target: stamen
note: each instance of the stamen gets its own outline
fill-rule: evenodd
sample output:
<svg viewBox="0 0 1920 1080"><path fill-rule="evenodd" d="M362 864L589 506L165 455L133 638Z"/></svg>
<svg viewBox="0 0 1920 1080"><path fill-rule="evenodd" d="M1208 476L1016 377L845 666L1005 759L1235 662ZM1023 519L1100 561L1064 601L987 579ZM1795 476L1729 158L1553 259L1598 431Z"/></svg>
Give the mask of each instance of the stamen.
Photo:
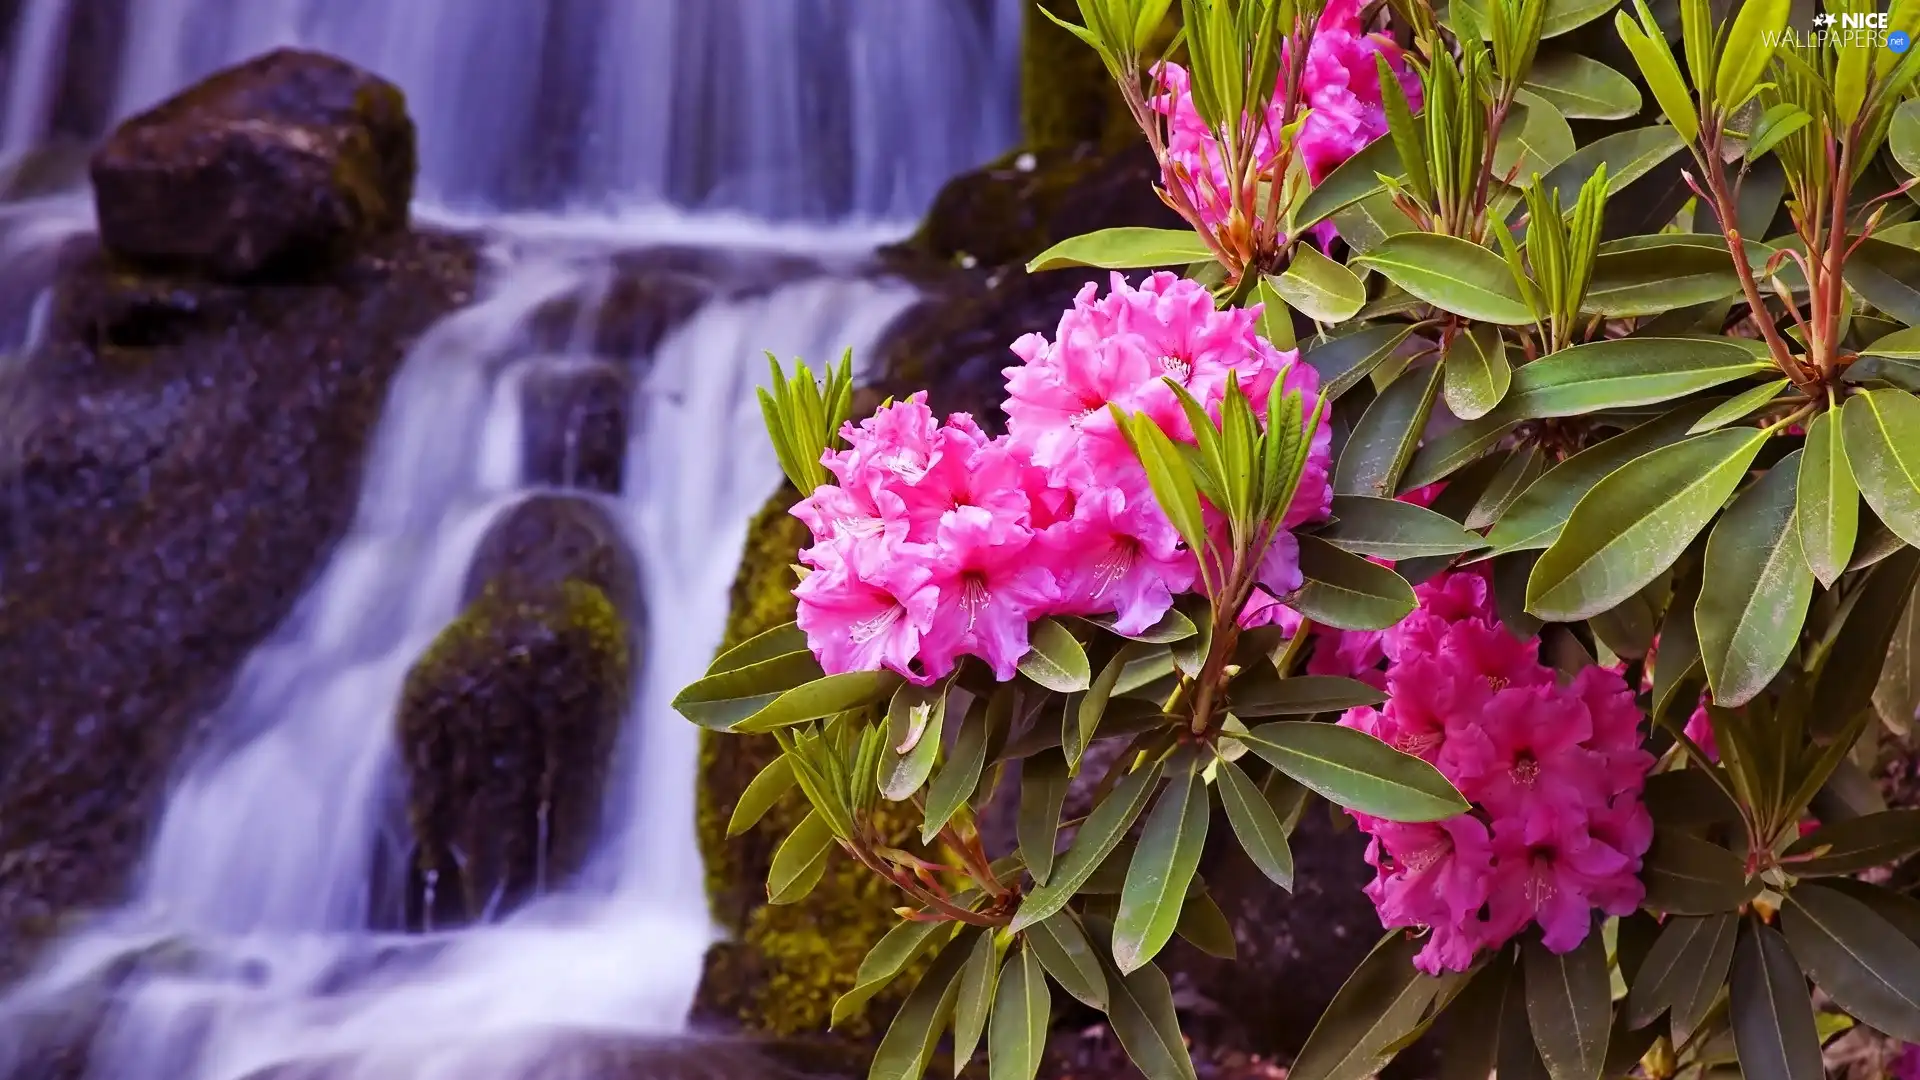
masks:
<svg viewBox="0 0 1920 1080"><path fill-rule="evenodd" d="M885 522L877 516L864 515L843 517L836 520L835 527L842 535L855 539L867 539L881 534L885 527Z"/></svg>
<svg viewBox="0 0 1920 1080"><path fill-rule="evenodd" d="M1537 761L1529 757L1522 757L1510 768L1510 775L1514 782L1525 787L1531 787L1537 780L1541 771Z"/></svg>
<svg viewBox="0 0 1920 1080"><path fill-rule="evenodd" d="M1165 372L1184 385L1192 374L1193 366L1191 362L1183 358L1171 355L1164 355L1159 358L1159 362Z"/></svg>
<svg viewBox="0 0 1920 1080"><path fill-rule="evenodd" d="M1094 575L1097 587L1093 595L1096 600L1101 598L1106 591L1128 575L1138 558L1138 546L1130 538L1116 538L1111 548L1094 567Z"/></svg>
<svg viewBox="0 0 1920 1080"><path fill-rule="evenodd" d="M974 629L980 613L991 603L991 594L983 578L977 573L970 573L965 576L960 602L967 615L966 631L970 632Z"/></svg>
<svg viewBox="0 0 1920 1080"><path fill-rule="evenodd" d="M895 603L879 614L855 624L850 628L850 638L855 645L863 645L886 633L899 619L904 612L903 607Z"/></svg>

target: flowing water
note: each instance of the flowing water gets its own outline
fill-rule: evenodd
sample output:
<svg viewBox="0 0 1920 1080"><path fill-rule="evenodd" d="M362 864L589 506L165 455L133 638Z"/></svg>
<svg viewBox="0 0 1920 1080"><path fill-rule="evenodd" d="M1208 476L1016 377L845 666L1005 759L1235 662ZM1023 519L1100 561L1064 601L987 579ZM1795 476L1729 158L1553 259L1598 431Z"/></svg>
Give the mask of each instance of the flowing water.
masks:
<svg viewBox="0 0 1920 1080"><path fill-rule="evenodd" d="M712 657L747 523L779 479L754 398L768 351L816 360L869 351L914 294L867 271L872 244L901 231L943 178L1009 143L1018 4L1005 0L408 0L24 0L14 25L0 152L19 153L45 132L76 60L23 52L60 40L80 4L124 4L125 39L109 81L122 116L223 61L294 41L340 52L404 83L422 136L424 216L483 230L491 242L481 298L436 325L407 355L374 435L355 522L292 615L246 660L228 700L208 719L209 745L182 768L127 906L66 941L0 1004L0 1078L44 1037L87 1043L90 1080L292 1080L318 1064L332 1077L510 1079L583 1036L660 1039L684 1032L711 927L693 824L697 734L667 703ZM587 870L506 916L463 931L392 931L396 886L379 872L407 842L394 713L409 665L459 610L473 554L493 521L538 488L523 473L529 377L611 361L630 378L629 442L620 491L597 496L638 558L645 612L640 682L610 770L602 834ZM710 298L652 348L609 357L590 331L621 268L668 244L721 252ZM76 228L73 198L0 210L0 242L40 252ZM34 305L0 291L0 338L31 342ZM578 331L557 346L533 328L559 302L578 310ZM529 188L527 162L546 172Z"/></svg>

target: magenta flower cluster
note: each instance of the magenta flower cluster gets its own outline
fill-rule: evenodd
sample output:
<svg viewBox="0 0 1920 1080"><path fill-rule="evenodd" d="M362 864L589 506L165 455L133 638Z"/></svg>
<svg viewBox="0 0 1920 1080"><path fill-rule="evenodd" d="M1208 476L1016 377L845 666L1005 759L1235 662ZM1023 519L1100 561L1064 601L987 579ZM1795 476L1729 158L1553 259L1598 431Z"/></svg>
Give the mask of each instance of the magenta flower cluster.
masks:
<svg viewBox="0 0 1920 1080"><path fill-rule="evenodd" d="M887 668L923 685L948 675L963 655L983 659L1001 680L1011 679L1028 646L1028 624L1046 615L1110 615L1121 634L1145 631L1200 579L1199 563L1154 499L1146 476L1108 407L1146 414L1175 440L1192 442L1193 432L1170 381L1179 384L1216 418L1232 376L1261 417L1273 392L1300 391L1310 407L1319 385L1315 370L1258 335L1259 307L1216 311L1211 293L1195 282L1160 272L1133 286L1116 273L1105 297L1090 282L1063 316L1053 337L1029 333L1011 347L1023 363L1006 369L1008 433L990 438L967 413L937 420L919 393L842 430L847 449L825 453L822 462L838 482L819 488L792 511L811 529L813 544L799 555L810 572L797 589L799 625L827 673ZM1289 527L1327 515L1331 434L1323 424L1313 438L1308 466L1284 522ZM1264 604L1300 588L1297 542L1283 530L1268 548L1259 570ZM1224 521L1209 510L1209 520L1224 537Z"/></svg>
<svg viewBox="0 0 1920 1080"><path fill-rule="evenodd" d="M1415 963L1429 974L1467 969L1480 949L1498 946L1535 923L1552 951L1569 952L1589 934L1595 908L1612 915L1630 914L1645 896L1637 876L1654 828L1639 795L1654 757L1642 748L1641 716L1620 674L1591 664L1565 684L1539 658L1537 642L1517 639L1496 621L1485 576L1464 570L1445 574L1417 588L1420 608L1382 637L1388 705L1352 709L1339 721L1435 765L1473 805L1470 811L1436 823L1406 824L1353 815L1371 839L1367 857L1378 873L1366 889L1386 926L1430 929L1431 935Z"/></svg>

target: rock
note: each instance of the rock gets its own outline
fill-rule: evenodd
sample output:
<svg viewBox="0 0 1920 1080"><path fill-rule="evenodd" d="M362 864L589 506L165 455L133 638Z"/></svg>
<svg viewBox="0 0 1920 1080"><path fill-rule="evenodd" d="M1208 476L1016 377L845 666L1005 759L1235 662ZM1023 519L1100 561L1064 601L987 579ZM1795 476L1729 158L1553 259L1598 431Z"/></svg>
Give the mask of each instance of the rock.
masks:
<svg viewBox="0 0 1920 1080"><path fill-rule="evenodd" d="M409 815L417 847L412 865L419 880L409 888L408 922L419 930L499 918L537 894L562 884L586 864L596 836L608 765L632 695L633 648L625 621L600 587L576 577L549 584L530 577L492 583L434 641L408 674L399 710L398 735L407 780Z"/></svg>
<svg viewBox="0 0 1920 1080"><path fill-rule="evenodd" d="M156 267L185 268L228 279L298 276L338 261L372 238L406 227L416 165L414 128L400 91L390 83L335 57L283 48L225 70L121 124L98 149L90 166L102 241L115 254Z"/></svg>
<svg viewBox="0 0 1920 1080"><path fill-rule="evenodd" d="M52 930L56 917L83 907L112 903L143 850L165 783L198 718L219 703L242 658L285 617L353 517L363 457L392 377L411 343L435 320L470 297L477 260L472 244L458 236L400 233L383 237L323 277L269 289L215 285L191 277L130 271L103 254L90 236L73 240L61 257L43 346L0 373L0 618L0 844L0 981L28 960L26 941Z"/></svg>
<svg viewBox="0 0 1920 1080"><path fill-rule="evenodd" d="M620 492L624 472L632 395L631 383L623 369L600 361L542 360L533 361L521 387L523 434L523 473L529 483L588 490L611 494Z"/></svg>
<svg viewBox="0 0 1920 1080"><path fill-rule="evenodd" d="M540 494L528 497L493 521L477 549L463 591L464 602L474 603L490 590L514 596L541 596L567 581L581 581L601 591L624 620L638 623L642 617L638 568L616 524L601 505L584 497L560 494Z"/></svg>

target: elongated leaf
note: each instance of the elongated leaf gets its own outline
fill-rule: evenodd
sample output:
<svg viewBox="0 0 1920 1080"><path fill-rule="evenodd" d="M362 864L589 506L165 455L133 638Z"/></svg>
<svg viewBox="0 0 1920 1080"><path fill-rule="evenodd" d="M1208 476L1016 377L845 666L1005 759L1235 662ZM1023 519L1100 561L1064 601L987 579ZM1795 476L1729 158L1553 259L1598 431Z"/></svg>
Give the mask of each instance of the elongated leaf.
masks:
<svg viewBox="0 0 1920 1080"><path fill-rule="evenodd" d="M876 1050L868 1076L869 1080L920 1080L954 1010L959 991L960 974L983 931L969 927L945 945L900 1008Z"/></svg>
<svg viewBox="0 0 1920 1080"><path fill-rule="evenodd" d="M1658 724L1683 700L1687 706L1683 713L1690 713L1698 690L1696 675L1705 678L1695 630L1694 613L1701 585L1699 574L1686 574L1676 581L1667 611L1662 621L1658 661L1654 666L1653 695L1651 718ZM1687 772L1704 778L1698 769Z"/></svg>
<svg viewBox="0 0 1920 1080"><path fill-rule="evenodd" d="M947 759L933 776L927 791L921 831L922 842L930 844L974 792L979 783L986 762L989 727L986 717L986 702L980 701L965 717Z"/></svg>
<svg viewBox="0 0 1920 1080"><path fill-rule="evenodd" d="M705 676L713 676L739 670L748 666L797 653L807 652L809 648L805 634L792 621L752 637L728 650L715 659L705 672Z"/></svg>
<svg viewBox="0 0 1920 1080"><path fill-rule="evenodd" d="M887 737L879 765L878 782L881 794L892 802L904 801L917 793L930 777L940 748L946 712L946 685L941 683L927 688L902 683L893 697L889 708Z"/></svg>
<svg viewBox="0 0 1920 1080"><path fill-rule="evenodd" d="M742 721L770 705L785 692L822 678L823 672L811 652L798 651L748 663L704 677L682 689L672 702L676 711L700 726L714 730L732 730Z"/></svg>
<svg viewBox="0 0 1920 1080"><path fill-rule="evenodd" d="M1846 457L1862 495L1883 523L1910 545L1920 545L1920 400L1902 390L1870 390L1851 397L1842 411L1841 426Z"/></svg>
<svg viewBox="0 0 1920 1080"><path fill-rule="evenodd" d="M1635 458L1683 438L1697 410L1684 408L1642 424L1580 451L1545 472L1516 498L1486 537L1498 553L1547 547L1556 539L1576 504L1598 481Z"/></svg>
<svg viewBox="0 0 1920 1080"><path fill-rule="evenodd" d="M1707 916L1677 916L1669 919L1632 982L1627 1003L1628 1022L1637 1029L1651 1023L1664 1012L1672 1011L1671 1028L1675 1045L1684 1045L1698 1026L1728 974L1740 923L1738 916L1730 912Z"/></svg>
<svg viewBox="0 0 1920 1080"><path fill-rule="evenodd" d="M1577 504L1562 533L1537 562L1528 581L1527 610L1542 619L1576 622L1610 609L1643 588L1673 563L1730 496L1767 437L1760 432L1738 429L1708 433L1646 454L1599 481Z"/></svg>
<svg viewBox="0 0 1920 1080"><path fill-rule="evenodd" d="M1606 165L1606 189L1609 196L1616 195L1683 148L1686 142L1673 126L1658 124L1605 136L1583 147L1558 165L1543 178L1543 191L1559 193L1562 205L1570 209L1575 205L1580 188L1592 177L1600 165Z"/></svg>
<svg viewBox="0 0 1920 1080"><path fill-rule="evenodd" d="M1389 931L1348 979L1321 1016L1289 1072L1289 1080L1365 1080L1376 1075L1419 1028L1429 1006L1460 977L1435 978L1422 975L1411 964L1424 942L1399 930Z"/></svg>
<svg viewBox="0 0 1920 1080"><path fill-rule="evenodd" d="M1823 1075L1820 1042L1804 977L1779 931L1751 921L1742 928L1732 967L1730 1013L1741 1072L1748 1080L1819 1080Z"/></svg>
<svg viewBox="0 0 1920 1080"><path fill-rule="evenodd" d="M1124 777L1085 820L1066 854L1059 860L1047 883L1027 895L1009 928L1016 933L1044 920L1061 910L1119 843L1145 808L1159 773L1158 767L1149 766L1137 770Z"/></svg>
<svg viewBox="0 0 1920 1080"><path fill-rule="evenodd" d="M1328 258L1310 244L1297 245L1291 262L1284 273L1264 280L1292 307L1319 323L1337 323L1351 318L1366 302L1366 292L1361 280L1344 266Z"/></svg>
<svg viewBox="0 0 1920 1080"><path fill-rule="evenodd" d="M1518 424L1518 419L1509 416L1507 408L1499 407L1485 417L1463 423L1436 438L1429 438L1414 456L1400 482L1399 491L1403 493L1451 476L1457 471L1479 460Z"/></svg>
<svg viewBox="0 0 1920 1080"><path fill-rule="evenodd" d="M1741 289L1726 248L1714 249L1682 242L1598 254L1589 287L1581 306L1583 313L1611 318L1654 315L1736 295Z"/></svg>
<svg viewBox="0 0 1920 1080"><path fill-rule="evenodd" d="M1348 552L1397 560L1423 556L1453 554L1482 547L1482 540L1452 520L1416 504L1393 499L1355 495L1336 495L1332 503L1333 522L1316 534L1325 541Z"/></svg>
<svg viewBox="0 0 1920 1080"><path fill-rule="evenodd" d="M1392 496L1402 474L1417 449L1441 383L1441 366L1432 364L1402 373L1374 399L1356 426L1334 468L1333 485L1335 493L1370 496Z"/></svg>
<svg viewBox="0 0 1920 1080"><path fill-rule="evenodd" d="M1507 395L1513 375L1507 356L1505 340L1495 326L1477 325L1456 336L1446 351L1444 362L1445 375L1444 394L1449 410L1463 420L1474 420L1489 413Z"/></svg>
<svg viewBox="0 0 1920 1080"><path fill-rule="evenodd" d="M1897 809L1829 824L1795 842L1785 851L1793 873L1802 877L1809 877L1852 874L1886 864L1920 851L1920 809ZM1803 861L1796 860L1800 856L1814 856Z"/></svg>
<svg viewBox="0 0 1920 1080"><path fill-rule="evenodd" d="M1145 470L1157 503L1192 551L1205 551L1205 529L1194 479L1187 460L1163 430L1147 416L1127 417L1116 406L1111 406L1117 421Z"/></svg>
<svg viewBox="0 0 1920 1080"><path fill-rule="evenodd" d="M804 898L819 880L829 851L835 838L826 818L816 811L810 813L783 841L775 853L769 870L768 885L769 902L775 904L792 903Z"/></svg>
<svg viewBox="0 0 1920 1080"><path fill-rule="evenodd" d="M764 707L732 727L732 731L758 733L819 719L886 700L904 681L892 671L855 671L826 676L782 693Z"/></svg>
<svg viewBox="0 0 1920 1080"><path fill-rule="evenodd" d="M1108 983L1100 957L1070 912L1061 912L1029 928L1025 940L1049 975L1072 996L1092 1008L1105 1011L1109 1001Z"/></svg>
<svg viewBox="0 0 1920 1080"><path fill-rule="evenodd" d="M1151 961L1171 938L1204 846L1211 814L1207 788L1195 762L1187 767L1173 776L1148 817L1128 871L1114 926L1114 958L1121 973L1130 974Z"/></svg>
<svg viewBox="0 0 1920 1080"><path fill-rule="evenodd" d="M1193 1065L1182 1036L1170 986L1164 974L1150 964L1124 976L1111 967L1106 971L1111 996L1107 1017L1129 1058L1148 1080L1197 1080Z"/></svg>
<svg viewBox="0 0 1920 1080"><path fill-rule="evenodd" d="M1646 906L1672 915L1708 915L1737 910L1758 891L1759 882L1747 883L1743 862L1729 850L1691 835L1661 828L1643 862L1641 877L1647 889Z"/></svg>
<svg viewBox="0 0 1920 1080"><path fill-rule="evenodd" d="M1858 533L1859 495L1847 457L1840 420L1830 411L1816 416L1808 427L1804 453L1799 465L1798 500L1795 522L1809 569L1824 587L1831 587L1850 562Z"/></svg>
<svg viewBox="0 0 1920 1080"><path fill-rule="evenodd" d="M1208 955L1227 960L1236 960L1237 946L1232 925L1216 901L1203 889L1193 891L1185 899L1175 931L1182 939Z"/></svg>
<svg viewBox="0 0 1920 1080"><path fill-rule="evenodd" d="M1494 157L1493 167L1496 176L1529 177L1536 174L1544 174L1575 151L1577 144L1567 120L1552 103L1523 89L1517 95L1515 104L1502 126Z"/></svg>
<svg viewBox="0 0 1920 1080"><path fill-rule="evenodd" d="M1416 602L1411 586L1392 570L1345 552L1313 536L1299 536L1300 563L1305 582L1301 592L1288 600L1288 605L1320 624L1348 630L1384 629L1396 624L1415 608Z"/></svg>
<svg viewBox="0 0 1920 1080"><path fill-rule="evenodd" d="M1370 374L1402 346L1413 332L1413 326L1396 324L1367 324L1352 332L1307 344L1301 356L1320 375L1322 396L1331 403Z"/></svg>
<svg viewBox="0 0 1920 1080"><path fill-rule="evenodd" d="M1538 939L1528 938L1524 947L1526 1007L1536 1046L1552 1080L1600 1080L1612 1023L1608 951L1601 932L1591 930L1582 944L1566 954L1553 954Z"/></svg>
<svg viewBox="0 0 1920 1080"><path fill-rule="evenodd" d="M863 1012L868 1001L892 982L943 933L951 934L953 924L936 921L903 920L897 924L872 947L857 970L855 987L836 1000L832 1011L831 1026L836 1028L850 1018Z"/></svg>
<svg viewBox="0 0 1920 1080"><path fill-rule="evenodd" d="M993 1008L989 1046L989 1080L1034 1080L1038 1073L1046 1045L1051 1011L1051 997L1041 963L1030 942L1009 957L1001 976Z"/></svg>
<svg viewBox="0 0 1920 1080"><path fill-rule="evenodd" d="M1720 60L1715 78L1713 101L1725 113L1730 114L1745 102L1771 62L1790 10L1790 0L1746 0L1739 9L1720 51Z"/></svg>
<svg viewBox="0 0 1920 1080"><path fill-rule="evenodd" d="M1765 382L1744 391L1722 404L1715 407L1693 424L1687 433L1696 434L1717 429L1745 418L1777 398L1790 384L1789 380L1783 378Z"/></svg>
<svg viewBox="0 0 1920 1080"><path fill-rule="evenodd" d="M1539 446L1526 446L1515 450L1505 458L1469 511L1464 524L1469 529L1482 529L1494 524L1502 518L1514 499L1540 476L1544 468L1545 455Z"/></svg>
<svg viewBox="0 0 1920 1080"><path fill-rule="evenodd" d="M1584 415L1598 411L1658 404L1740 378L1773 370L1769 363L1725 339L1620 338L1579 345L1523 366L1514 373L1511 390L1499 413L1511 419L1535 419Z"/></svg>
<svg viewBox="0 0 1920 1080"><path fill-rule="evenodd" d="M1110 614L1083 617L1088 621L1120 636L1136 641L1158 644L1165 644L1182 641L1196 635L1198 630L1192 621L1177 608L1171 608L1152 626L1133 634L1121 634L1114 628L1119 616Z"/></svg>
<svg viewBox="0 0 1920 1080"><path fill-rule="evenodd" d="M1789 892L1782 923L1794 956L1822 990L1853 1017L1906 1042L1920 1041L1920 948L1864 904L1840 892L1814 885L1802 885Z"/></svg>
<svg viewBox="0 0 1920 1080"><path fill-rule="evenodd" d="M1911 326L1920 322L1920 251L1894 243L1877 235L1860 241L1845 263L1844 276L1847 285L1876 308Z"/></svg>
<svg viewBox="0 0 1920 1080"><path fill-rule="evenodd" d="M1055 855L1061 811L1070 783L1069 769L1060 750L1045 750L1022 761L1020 802L1016 825L1020 853L1037 885L1045 885L1050 877Z"/></svg>
<svg viewBox="0 0 1920 1080"><path fill-rule="evenodd" d="M1389 237L1354 262L1377 271L1413 295L1441 309L1482 322L1521 326L1533 322L1533 313L1523 299L1505 261L1489 249L1455 237L1431 233L1408 232Z"/></svg>
<svg viewBox="0 0 1920 1080"><path fill-rule="evenodd" d="M1872 566L1826 657L1815 674L1812 714L1840 725L1871 706L1874 688L1885 663L1888 647L1913 594L1916 578L1920 578L1920 549L1904 547Z"/></svg>
<svg viewBox="0 0 1920 1080"><path fill-rule="evenodd" d="M1018 662L1021 673L1044 687L1059 693L1072 693L1086 690L1090 684L1091 672L1085 651L1071 633L1055 619L1047 618L1034 623L1029 633L1030 651Z"/></svg>
<svg viewBox="0 0 1920 1080"><path fill-rule="evenodd" d="M957 1078L973 1058L986 1028L998 983L1001 951L995 946L994 935L980 934L960 974L954 1010L954 1074Z"/></svg>
<svg viewBox="0 0 1920 1080"><path fill-rule="evenodd" d="M1130 649L1124 647L1110 659L1085 695L1067 698L1068 709L1063 721L1063 747L1070 773L1077 773L1082 756L1093 738L1104 715L1116 686L1133 654Z"/></svg>
<svg viewBox="0 0 1920 1080"><path fill-rule="evenodd" d="M1920 175L1920 101L1908 100L1895 109L1888 129L1888 145L1892 155L1901 168L1911 176Z"/></svg>
<svg viewBox="0 0 1920 1080"><path fill-rule="evenodd" d="M1706 547L1703 585L1696 608L1697 639L1714 700L1727 708L1739 707L1759 694L1784 664L1798 642L1813 590L1813 578L1802 551L1795 516L1800 451L1796 450L1743 492L1715 525Z"/></svg>
<svg viewBox="0 0 1920 1080"><path fill-rule="evenodd" d="M1317 184L1299 206L1292 232L1298 235L1325 218L1383 188L1380 176L1399 177L1406 173L1392 138L1384 135L1375 139L1336 168Z"/></svg>
<svg viewBox="0 0 1920 1080"><path fill-rule="evenodd" d="M1756 161L1812 120L1804 108L1789 102L1780 102L1768 108L1756 123L1746 151L1747 160Z"/></svg>
<svg viewBox="0 0 1920 1080"><path fill-rule="evenodd" d="M1267 672L1258 672L1235 680L1229 687L1230 706L1235 715L1243 719L1282 715L1311 715L1328 712L1341 712L1357 706L1379 704L1385 700L1385 694L1366 682L1339 676L1295 676L1282 679Z"/></svg>
<svg viewBox="0 0 1920 1080"><path fill-rule="evenodd" d="M1238 842L1249 858L1265 875L1283 888L1291 890L1293 877L1293 862L1284 825L1259 789L1235 762L1223 759L1219 762L1219 783L1222 802Z"/></svg>
<svg viewBox="0 0 1920 1080"><path fill-rule="evenodd" d="M1135 227L1107 229L1071 238L1052 246L1029 262L1027 268L1029 273L1074 266L1087 266L1116 269L1181 266L1214 259L1212 252L1197 234L1187 229L1172 230Z"/></svg>
<svg viewBox="0 0 1920 1080"><path fill-rule="evenodd" d="M728 824L727 833L729 837L737 836L753 828L765 815L795 784L791 761L783 755L771 762L753 779L739 797Z"/></svg>
<svg viewBox="0 0 1920 1080"><path fill-rule="evenodd" d="M1239 737L1249 748L1280 770L1338 805L1387 820L1412 822L1440 820L1465 811L1468 804L1438 770L1421 759L1405 754L1364 732L1328 723L1282 721L1264 724Z"/></svg>
<svg viewBox="0 0 1920 1080"><path fill-rule="evenodd" d="M1642 98L1632 81L1612 68L1574 52L1565 52L1539 58L1527 76L1525 88L1554 104L1567 118L1613 120L1627 119L1640 111ZM1609 3L1602 11L1612 8Z"/></svg>

